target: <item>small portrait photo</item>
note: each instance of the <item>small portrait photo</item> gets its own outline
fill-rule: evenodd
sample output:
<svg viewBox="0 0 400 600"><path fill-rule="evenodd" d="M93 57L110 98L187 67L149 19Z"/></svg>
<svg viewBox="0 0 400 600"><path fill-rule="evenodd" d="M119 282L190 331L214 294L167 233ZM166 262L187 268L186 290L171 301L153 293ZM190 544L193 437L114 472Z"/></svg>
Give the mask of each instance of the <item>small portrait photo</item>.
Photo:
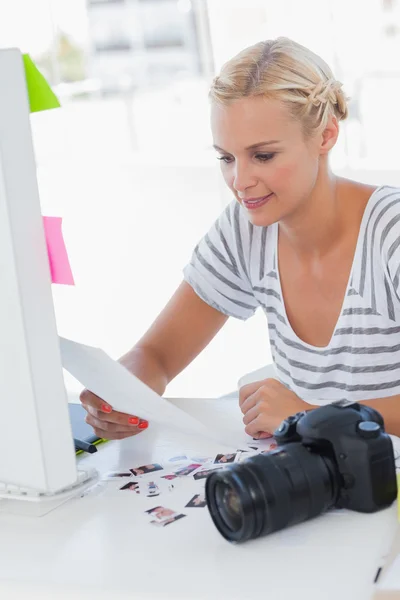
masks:
<svg viewBox="0 0 400 600"><path fill-rule="evenodd" d="M142 475L150 473L161 470L163 470L163 467L159 464L155 463L155 464L144 465L139 467L130 469L130 470L135 476Z"/></svg>
<svg viewBox="0 0 400 600"><path fill-rule="evenodd" d="M109 472L105 474L104 479L127 478L132 477L132 473L130 471L128 472L124 472L112 471L114 472Z"/></svg>
<svg viewBox="0 0 400 600"><path fill-rule="evenodd" d="M217 454L214 460L214 464L223 464L230 463L234 462L236 457L237 457L237 453L232 453L228 454Z"/></svg>
<svg viewBox="0 0 400 600"><path fill-rule="evenodd" d="M155 518L159 521L169 518L177 514L174 510L161 506L156 506L155 508L149 509L145 511L146 513L147 514Z"/></svg>
<svg viewBox="0 0 400 600"><path fill-rule="evenodd" d="M206 478L209 474L223 467L220 466L215 468L209 469L205 469L193 474L193 479L198 480Z"/></svg>
<svg viewBox="0 0 400 600"><path fill-rule="evenodd" d="M159 527L164 527L181 519L182 518L186 517L186 515L184 514L179 514L175 513L172 517L165 519L161 521L153 521L155 520L150 521L150 523Z"/></svg>
<svg viewBox="0 0 400 600"><path fill-rule="evenodd" d="M136 492L138 494L140 493L139 484L138 482L134 481L130 481L120 488L120 490L128 490Z"/></svg>
<svg viewBox="0 0 400 600"><path fill-rule="evenodd" d="M161 479L172 480L177 478L178 476L175 474L166 474L168 475L161 476Z"/></svg>
<svg viewBox="0 0 400 600"><path fill-rule="evenodd" d="M174 474L180 477L190 475L191 473L203 465L198 463L194 463L183 467L182 467L175 471Z"/></svg>
<svg viewBox="0 0 400 600"><path fill-rule="evenodd" d="M204 494L195 494L189 501L185 506L188 507L205 507L207 504Z"/></svg>

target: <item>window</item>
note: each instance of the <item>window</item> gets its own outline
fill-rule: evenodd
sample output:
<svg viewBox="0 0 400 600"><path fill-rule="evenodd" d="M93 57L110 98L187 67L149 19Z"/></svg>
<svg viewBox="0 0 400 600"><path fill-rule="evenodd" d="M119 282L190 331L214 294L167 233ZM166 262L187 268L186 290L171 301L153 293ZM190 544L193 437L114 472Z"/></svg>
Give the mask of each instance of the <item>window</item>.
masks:
<svg viewBox="0 0 400 600"><path fill-rule="evenodd" d="M157 0L38 0L34 3L6 0L0 11L0 45L19 45L29 52L52 83L62 103L62 109L32 116L43 213L64 216L64 232L77 285L75 289L53 287L60 334L102 347L114 357L121 355L142 335L181 281L181 272L197 242L231 198L222 181L211 145L207 91L212 78L223 62L244 47L261 39L286 35L314 49L330 63L351 99L349 119L342 125L340 141L331 158L336 172L373 183L399 184L397 140L400 134L396 105L400 90L398 15L398 1L333 0ZM214 396L233 389L240 375L271 361L266 324L261 313L246 323L230 321L209 347L169 388L169 395ZM306 21L303 14L313 14L313 20ZM353 26L362 19L362 28Z"/></svg>

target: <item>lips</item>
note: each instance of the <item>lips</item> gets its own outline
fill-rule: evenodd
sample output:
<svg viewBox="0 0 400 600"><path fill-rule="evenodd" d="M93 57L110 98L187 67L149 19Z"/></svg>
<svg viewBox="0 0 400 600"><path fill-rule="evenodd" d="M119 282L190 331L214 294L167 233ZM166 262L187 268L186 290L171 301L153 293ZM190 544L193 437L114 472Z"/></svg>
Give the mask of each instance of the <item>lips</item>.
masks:
<svg viewBox="0 0 400 600"><path fill-rule="evenodd" d="M273 195L273 193L269 193L271 194L262 197L256 198L242 199L242 204L248 209L255 209L260 207L266 204L270 199Z"/></svg>

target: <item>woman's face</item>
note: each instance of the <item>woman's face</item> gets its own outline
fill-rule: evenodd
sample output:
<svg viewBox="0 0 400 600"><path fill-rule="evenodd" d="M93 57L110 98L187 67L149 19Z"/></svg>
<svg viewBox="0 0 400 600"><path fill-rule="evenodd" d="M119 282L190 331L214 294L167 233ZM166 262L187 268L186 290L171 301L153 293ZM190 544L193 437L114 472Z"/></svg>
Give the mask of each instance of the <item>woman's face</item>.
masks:
<svg viewBox="0 0 400 600"><path fill-rule="evenodd" d="M212 104L211 113L211 125L215 147L218 152L225 181L247 213L249 221L255 225L266 226L292 215L297 211L310 195L317 179L320 153L320 138L305 139L301 124L293 119L285 105L281 102L260 97L250 97L234 101L229 105Z"/></svg>

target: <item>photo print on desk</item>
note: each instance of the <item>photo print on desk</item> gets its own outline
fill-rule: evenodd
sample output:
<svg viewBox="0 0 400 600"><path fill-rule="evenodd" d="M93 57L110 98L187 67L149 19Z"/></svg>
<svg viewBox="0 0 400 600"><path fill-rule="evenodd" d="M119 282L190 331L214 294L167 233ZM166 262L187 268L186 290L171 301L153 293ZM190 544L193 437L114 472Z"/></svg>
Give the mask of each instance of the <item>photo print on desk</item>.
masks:
<svg viewBox="0 0 400 600"><path fill-rule="evenodd" d="M121 487L120 490L127 490L137 492L135 493L140 494L140 490L139 483L136 481L130 481Z"/></svg>
<svg viewBox="0 0 400 600"><path fill-rule="evenodd" d="M204 479L205 478L211 473L219 469L223 468L222 465L221 466L217 466L213 468L205 469L198 471L197 472L193 474L193 479L198 480Z"/></svg>
<svg viewBox="0 0 400 600"><path fill-rule="evenodd" d="M217 454L213 462L215 464L226 464L236 462L238 457L238 453L230 453L228 454Z"/></svg>
<svg viewBox="0 0 400 600"><path fill-rule="evenodd" d="M173 473L179 477L187 476L189 475L199 468L203 466L201 465L203 464L196 463L185 466L186 467L181 467L175 471Z"/></svg>
<svg viewBox="0 0 400 600"><path fill-rule="evenodd" d="M144 475L150 473L152 473L156 471L163 470L163 466L157 463L153 463L155 464L142 465L142 466L130 469L130 470L135 476Z"/></svg>
<svg viewBox="0 0 400 600"><path fill-rule="evenodd" d="M175 515L167 519L160 521L153 520L149 522L156 526L160 527L164 527L176 521L185 517L187 516L183 514L175 514Z"/></svg>
<svg viewBox="0 0 400 600"><path fill-rule="evenodd" d="M153 519L149 522L151 524L162 527L177 521L186 516L185 514L179 513L171 509L161 506L157 506L144 512Z"/></svg>
<svg viewBox="0 0 400 600"><path fill-rule="evenodd" d="M204 493L202 494L197 494L193 496L185 506L186 507L205 507L207 504Z"/></svg>
<svg viewBox="0 0 400 600"><path fill-rule="evenodd" d="M111 480L119 478L128 478L132 477L132 472L125 472L111 471L113 472L109 472L104 475L103 479L107 480Z"/></svg>

